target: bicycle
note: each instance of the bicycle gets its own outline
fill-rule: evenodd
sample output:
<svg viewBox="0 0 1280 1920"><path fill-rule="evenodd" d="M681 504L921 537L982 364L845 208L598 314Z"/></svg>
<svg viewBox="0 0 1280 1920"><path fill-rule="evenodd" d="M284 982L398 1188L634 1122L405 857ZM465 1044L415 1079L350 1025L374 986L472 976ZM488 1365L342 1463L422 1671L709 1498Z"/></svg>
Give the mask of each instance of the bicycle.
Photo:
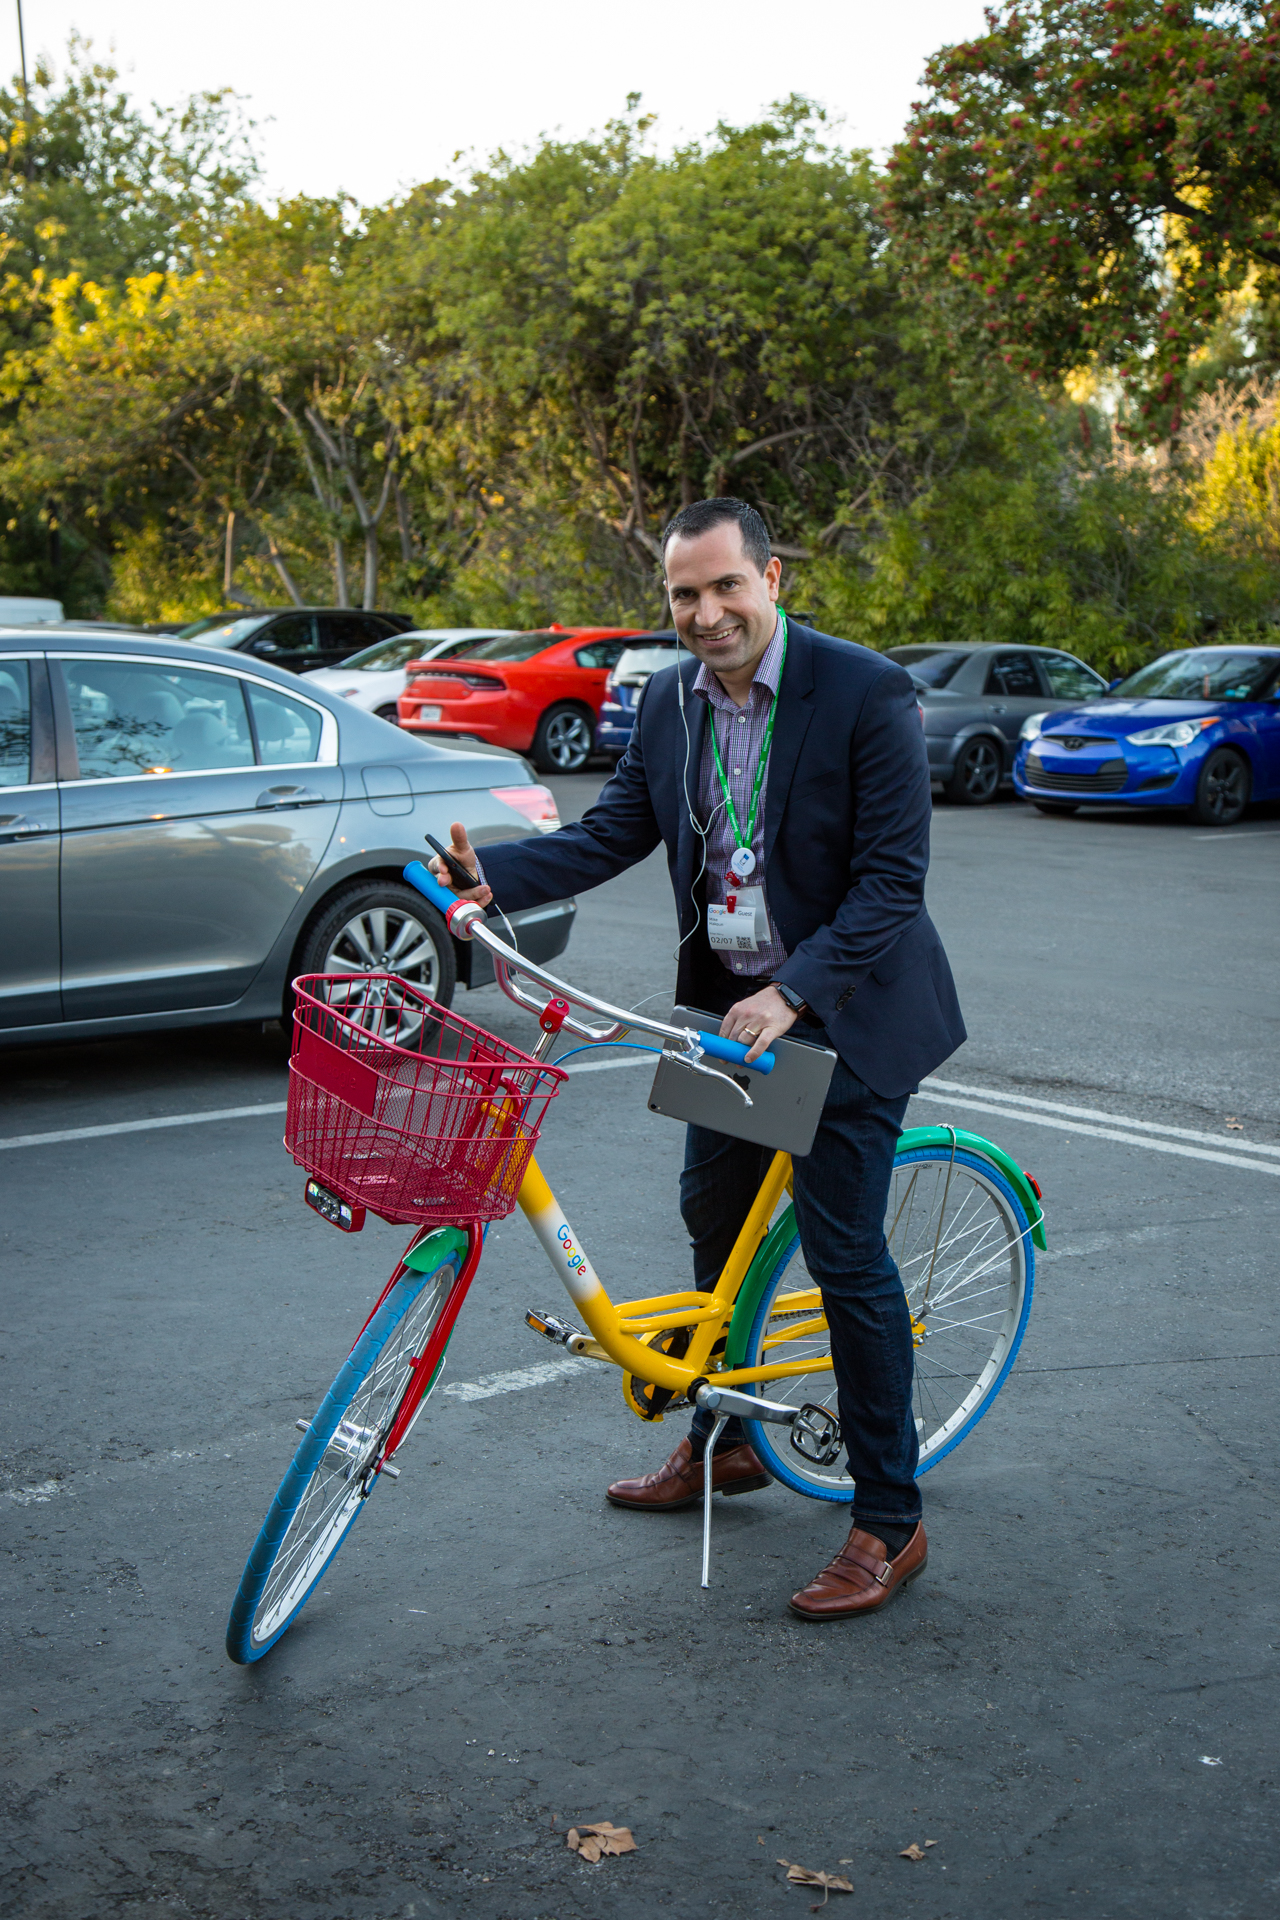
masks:
<svg viewBox="0 0 1280 1920"><path fill-rule="evenodd" d="M585 1325L530 1310L527 1324L571 1353L618 1366L627 1406L646 1422L695 1404L714 1414L715 1432L736 1413L769 1474L798 1493L848 1504L853 1484L843 1470L829 1343L820 1294L805 1271L789 1190L790 1158L776 1152L714 1292L675 1292L618 1303L611 1301L532 1154L548 1106L568 1077L548 1056L562 1032L597 1047L643 1032L691 1072L729 1077L707 1059L743 1066L743 1045L614 1007L559 980L500 940L474 904L457 900L416 860L404 877L445 913L452 934L488 947L502 991L539 1017L540 1041L528 1053L461 1019L394 975L314 976L298 979L286 1143L307 1173L306 1202L342 1231L360 1231L368 1209L415 1232L316 1414L309 1420L251 1551L230 1613L226 1650L241 1665L262 1658L295 1620L381 1479L399 1477L398 1457L441 1374L450 1337L481 1260L487 1226L520 1206ZM989 1409L1012 1367L1031 1312L1036 1247L1047 1247L1038 1185L999 1146L965 1130L940 1125L904 1131L895 1157L885 1229L908 1296L915 1346L915 1411L923 1473L956 1448ZM702 1586L710 1584L711 1475L704 1477ZM775 1062L765 1053L752 1070L768 1075Z"/></svg>

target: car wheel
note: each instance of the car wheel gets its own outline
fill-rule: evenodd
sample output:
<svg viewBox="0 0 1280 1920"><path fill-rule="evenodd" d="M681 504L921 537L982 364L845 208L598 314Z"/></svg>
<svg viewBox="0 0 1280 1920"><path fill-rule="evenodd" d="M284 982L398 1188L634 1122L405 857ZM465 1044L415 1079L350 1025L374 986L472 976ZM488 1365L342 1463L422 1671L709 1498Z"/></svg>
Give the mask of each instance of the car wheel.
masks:
<svg viewBox="0 0 1280 1920"><path fill-rule="evenodd" d="M565 703L549 709L540 720L532 747L532 758L539 773L568 773L580 771L586 766L594 745L594 725L589 715L580 707Z"/></svg>
<svg viewBox="0 0 1280 1920"><path fill-rule="evenodd" d="M1078 803L1069 803L1033 801L1033 806L1044 815L1074 815L1078 810Z"/></svg>
<svg viewBox="0 0 1280 1920"><path fill-rule="evenodd" d="M415 889L389 881L365 881L346 887L321 906L299 944L293 974L350 975L350 990L331 1002L359 1022L361 1010L381 1005L382 987L369 976L395 973L445 1007L450 1004L456 984L456 962L453 944L442 917ZM411 1044L423 1025L417 1018L404 1020L396 1034L384 1034L400 1044ZM286 1006L286 1020L291 1016L291 1006Z"/></svg>
<svg viewBox="0 0 1280 1920"><path fill-rule="evenodd" d="M951 777L944 785L944 796L953 803L972 805L987 804L994 800L998 791L1003 770L1003 754L994 740L986 736L979 736L967 742L959 754Z"/></svg>
<svg viewBox="0 0 1280 1920"><path fill-rule="evenodd" d="M394 703L381 706L374 710L375 716L393 725L399 725L398 712L398 706Z"/></svg>
<svg viewBox="0 0 1280 1920"><path fill-rule="evenodd" d="M1248 803L1251 787L1249 768L1241 756L1230 748L1217 748L1209 753L1201 770L1191 814L1195 821L1208 826L1223 827L1236 823L1242 816Z"/></svg>

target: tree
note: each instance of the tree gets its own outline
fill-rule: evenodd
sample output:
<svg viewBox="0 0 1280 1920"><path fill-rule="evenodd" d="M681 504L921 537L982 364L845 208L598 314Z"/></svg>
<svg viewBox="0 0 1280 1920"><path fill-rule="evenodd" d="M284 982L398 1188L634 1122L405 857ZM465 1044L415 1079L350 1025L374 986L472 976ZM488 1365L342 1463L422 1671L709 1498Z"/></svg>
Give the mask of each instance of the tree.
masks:
<svg viewBox="0 0 1280 1920"><path fill-rule="evenodd" d="M874 174L866 155L824 145L820 117L807 101L790 100L755 127L726 128L661 160L644 145L645 120L632 114L594 143L546 143L521 163L500 159L442 212L422 254L438 353L423 384L452 457L447 472L438 438L433 464L474 544L464 569L469 584L511 573L513 555L526 556L525 576L562 581L537 617L585 612L603 590L626 617L656 618L662 605L657 561L662 524L687 499L732 488L759 506L784 557L831 545L882 499L909 499L923 470L947 464L965 431L961 410L908 343L894 275L886 265Z"/></svg>
<svg viewBox="0 0 1280 1920"><path fill-rule="evenodd" d="M1280 10L1253 0L1199 6L1188 0L1032 0L987 13L988 33L973 42L945 48L928 64L929 99L919 104L890 163L886 218L939 327L960 353L995 352L1017 372L1047 380L1091 362L1120 374L1148 434L1176 431L1198 354L1212 335L1226 299L1249 285L1269 288L1280 265Z"/></svg>
<svg viewBox="0 0 1280 1920"><path fill-rule="evenodd" d="M200 93L177 105L141 111L119 86L116 68L93 58L91 44L73 34L62 79L42 62L37 66L25 99L18 81L0 92L0 222L7 272L45 284L74 270L97 284L122 285L128 276L179 265L249 201L259 170L250 127L229 90Z"/></svg>

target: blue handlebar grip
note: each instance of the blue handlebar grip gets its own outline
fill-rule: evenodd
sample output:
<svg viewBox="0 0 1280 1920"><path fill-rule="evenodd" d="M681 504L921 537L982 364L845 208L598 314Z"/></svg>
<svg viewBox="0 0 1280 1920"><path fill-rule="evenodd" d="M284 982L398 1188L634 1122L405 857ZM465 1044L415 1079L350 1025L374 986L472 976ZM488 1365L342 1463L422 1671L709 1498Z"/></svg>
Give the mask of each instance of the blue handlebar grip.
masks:
<svg viewBox="0 0 1280 1920"><path fill-rule="evenodd" d="M445 915L458 902L459 896L439 883L421 860L413 860L403 868L403 878L420 892Z"/></svg>
<svg viewBox="0 0 1280 1920"><path fill-rule="evenodd" d="M749 1048L738 1042L713 1034L703 1032L699 1034L699 1041L703 1051L715 1058L738 1064L744 1064ZM766 1075L772 1072L776 1063L773 1052L765 1051L752 1065L752 1070Z"/></svg>

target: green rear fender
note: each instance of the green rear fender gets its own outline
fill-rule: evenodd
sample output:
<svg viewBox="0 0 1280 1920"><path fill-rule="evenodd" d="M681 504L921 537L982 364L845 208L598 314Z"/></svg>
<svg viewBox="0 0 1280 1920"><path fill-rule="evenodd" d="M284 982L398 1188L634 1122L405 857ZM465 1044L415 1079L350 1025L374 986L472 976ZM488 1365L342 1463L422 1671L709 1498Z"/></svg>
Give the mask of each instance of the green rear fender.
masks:
<svg viewBox="0 0 1280 1920"><path fill-rule="evenodd" d="M938 1150L950 1155L954 1147L991 1162L1012 1187L1031 1226L1032 1243L1042 1250L1047 1250L1043 1210L1027 1175L1001 1147L967 1130L932 1126L905 1130L899 1138L897 1156L920 1150ZM797 1234L794 1205L790 1203L768 1232L752 1262L738 1297L727 1338L725 1366L732 1369L746 1365L747 1345L761 1296L786 1248Z"/></svg>

